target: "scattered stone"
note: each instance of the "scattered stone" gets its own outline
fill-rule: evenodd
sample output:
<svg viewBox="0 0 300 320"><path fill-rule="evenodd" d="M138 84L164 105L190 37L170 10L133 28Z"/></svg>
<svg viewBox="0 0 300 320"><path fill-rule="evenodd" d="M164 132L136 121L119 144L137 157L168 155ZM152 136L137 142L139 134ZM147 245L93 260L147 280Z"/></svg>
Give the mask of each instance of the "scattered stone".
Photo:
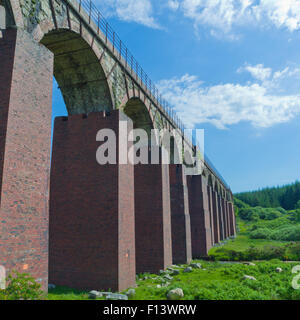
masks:
<svg viewBox="0 0 300 320"><path fill-rule="evenodd" d="M185 268L183 272L185 273L189 273L193 272L193 271L192 267L189 267Z"/></svg>
<svg viewBox="0 0 300 320"><path fill-rule="evenodd" d="M195 269L201 269L201 264L199 263L191 263L190 266Z"/></svg>
<svg viewBox="0 0 300 320"><path fill-rule="evenodd" d="M242 264L250 266L255 266L257 265L251 262L245 262Z"/></svg>
<svg viewBox="0 0 300 320"><path fill-rule="evenodd" d="M184 297L184 294L182 289L180 288L176 288L178 289L171 290L167 295L167 299L170 300L179 300Z"/></svg>
<svg viewBox="0 0 300 320"><path fill-rule="evenodd" d="M167 283L162 284L162 287L167 287L171 285L171 283L169 282L165 282Z"/></svg>
<svg viewBox="0 0 300 320"><path fill-rule="evenodd" d="M165 276L164 274L164 279L171 281L173 280L173 277L167 274Z"/></svg>
<svg viewBox="0 0 300 320"><path fill-rule="evenodd" d="M126 294L128 297L129 298L133 298L135 296L136 292L134 289L129 289L126 293Z"/></svg>
<svg viewBox="0 0 300 320"><path fill-rule="evenodd" d="M48 284L48 289L51 290L56 288L56 285L52 284Z"/></svg>
<svg viewBox="0 0 300 320"><path fill-rule="evenodd" d="M159 289L163 286L160 285L155 286Z"/></svg>
<svg viewBox="0 0 300 320"><path fill-rule="evenodd" d="M144 276L143 280L148 280L149 277L148 276Z"/></svg>
<svg viewBox="0 0 300 320"><path fill-rule="evenodd" d="M283 272L283 269L279 267L277 269L276 267L276 272L279 273Z"/></svg>
<svg viewBox="0 0 300 320"><path fill-rule="evenodd" d="M128 300L128 296L126 295L120 294L116 294L110 293L110 294L106 296L106 300Z"/></svg>
<svg viewBox="0 0 300 320"><path fill-rule="evenodd" d="M89 298L91 299L95 299L103 297L103 294L100 292L93 290L94 291L90 291L89 294Z"/></svg>
<svg viewBox="0 0 300 320"><path fill-rule="evenodd" d="M249 280L256 281L257 279L255 277L247 275L244 275L243 279L245 280Z"/></svg>
<svg viewBox="0 0 300 320"><path fill-rule="evenodd" d="M112 294L112 292L99 292L105 297Z"/></svg>
<svg viewBox="0 0 300 320"><path fill-rule="evenodd" d="M178 270L173 270L171 274L171 275L175 276L180 274L180 271Z"/></svg>

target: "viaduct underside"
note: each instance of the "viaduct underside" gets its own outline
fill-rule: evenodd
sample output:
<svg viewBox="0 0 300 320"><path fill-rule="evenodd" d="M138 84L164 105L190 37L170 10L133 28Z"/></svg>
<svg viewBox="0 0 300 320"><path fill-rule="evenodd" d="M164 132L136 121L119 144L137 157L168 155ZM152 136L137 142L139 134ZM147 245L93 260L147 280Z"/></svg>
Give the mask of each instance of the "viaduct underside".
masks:
<svg viewBox="0 0 300 320"><path fill-rule="evenodd" d="M0 265L5 266L8 272L14 269L32 274L47 289L48 282L83 289L105 289L122 290L134 285L136 273L151 272L156 273L175 263L188 263L193 258L205 257L212 246L235 234L235 218L231 191L217 172L205 161L204 170L187 176L183 165L169 164L134 165L122 163L99 165L96 160L96 151L102 143L95 140L99 129L113 129L117 134L120 130L120 121L127 121L128 132L133 128L145 129L148 134L151 129L176 130L180 131L179 139L185 141L186 137L182 133L182 125L157 92L153 84L107 24L87 0L0 0ZM50 155L51 142L52 81L54 76L57 80L70 116L56 118L54 127L52 159ZM194 153L194 147L186 141L190 153ZM174 140L174 146L180 145L179 141ZM163 146L163 136L159 143Z"/></svg>

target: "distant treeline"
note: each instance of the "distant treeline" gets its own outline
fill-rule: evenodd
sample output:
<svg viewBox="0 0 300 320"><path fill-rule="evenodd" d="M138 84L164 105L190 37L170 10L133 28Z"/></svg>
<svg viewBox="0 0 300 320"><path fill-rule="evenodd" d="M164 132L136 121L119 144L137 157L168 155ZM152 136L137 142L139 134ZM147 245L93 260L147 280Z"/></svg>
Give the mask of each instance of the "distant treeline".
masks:
<svg viewBox="0 0 300 320"><path fill-rule="evenodd" d="M274 208L281 207L287 210L292 210L300 207L300 183L298 181L292 184L280 187L266 188L261 190L249 192L245 192L236 194L234 196L246 203L253 207L257 207L258 206L268 208Z"/></svg>

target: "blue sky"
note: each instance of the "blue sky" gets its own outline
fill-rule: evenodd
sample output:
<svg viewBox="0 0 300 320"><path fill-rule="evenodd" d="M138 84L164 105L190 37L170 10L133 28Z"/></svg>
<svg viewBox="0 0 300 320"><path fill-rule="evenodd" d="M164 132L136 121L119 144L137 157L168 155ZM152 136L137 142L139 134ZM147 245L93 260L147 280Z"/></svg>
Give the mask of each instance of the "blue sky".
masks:
<svg viewBox="0 0 300 320"><path fill-rule="evenodd" d="M280 185L300 180L300 124L300 0L151 0L93 0L107 18L110 23L176 111L188 128L205 128L205 151L231 187L233 192L252 190L268 186ZM54 84L54 101L53 116L65 114L65 108L58 89Z"/></svg>

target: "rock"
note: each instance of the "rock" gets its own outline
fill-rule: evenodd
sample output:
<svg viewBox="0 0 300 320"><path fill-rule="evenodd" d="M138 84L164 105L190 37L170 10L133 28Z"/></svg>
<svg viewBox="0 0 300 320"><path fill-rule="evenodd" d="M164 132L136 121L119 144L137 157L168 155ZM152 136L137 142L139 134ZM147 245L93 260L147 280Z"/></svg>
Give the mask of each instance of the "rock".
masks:
<svg viewBox="0 0 300 320"><path fill-rule="evenodd" d="M165 274L166 273L165 270L160 270L159 273L161 275Z"/></svg>
<svg viewBox="0 0 300 320"><path fill-rule="evenodd" d="M255 277L247 275L244 275L243 279L246 280L258 281L257 280Z"/></svg>
<svg viewBox="0 0 300 320"><path fill-rule="evenodd" d="M250 266L255 266L257 265L251 262L245 262L242 264Z"/></svg>
<svg viewBox="0 0 300 320"><path fill-rule="evenodd" d="M120 294L116 294L110 293L110 294L106 296L106 300L128 300L128 296L126 295Z"/></svg>
<svg viewBox="0 0 300 320"><path fill-rule="evenodd" d="M173 280L173 277L167 274L165 276L164 274L164 279L171 281Z"/></svg>
<svg viewBox="0 0 300 320"><path fill-rule="evenodd" d="M167 287L171 285L171 283L169 282L165 282L167 283L162 284L162 287Z"/></svg>
<svg viewBox="0 0 300 320"><path fill-rule="evenodd" d="M193 272L193 271L192 267L189 267L185 268L183 272L185 273L189 273Z"/></svg>
<svg viewBox="0 0 300 320"><path fill-rule="evenodd" d="M279 267L277 269L276 267L276 272L279 273L283 272L283 269Z"/></svg>
<svg viewBox="0 0 300 320"><path fill-rule="evenodd" d="M163 286L160 285L155 286L159 289Z"/></svg>
<svg viewBox="0 0 300 320"><path fill-rule="evenodd" d="M180 271L178 270L173 270L171 274L171 275L175 276L180 274Z"/></svg>
<svg viewBox="0 0 300 320"><path fill-rule="evenodd" d="M126 294L128 297L129 298L133 298L135 296L136 292L134 289L129 289L126 293Z"/></svg>
<svg viewBox="0 0 300 320"><path fill-rule="evenodd" d="M167 295L167 299L170 300L179 300L184 297L184 294L182 289L180 288L176 288L178 289L171 290Z"/></svg>
<svg viewBox="0 0 300 320"><path fill-rule="evenodd" d="M103 297L103 294L100 292L93 290L94 291L90 291L89 294L89 298L91 299L95 299Z"/></svg>
<svg viewBox="0 0 300 320"><path fill-rule="evenodd" d="M199 263L191 263L190 266L195 269L201 269L201 264Z"/></svg>
<svg viewBox="0 0 300 320"><path fill-rule="evenodd" d="M56 285L52 284L48 284L48 289L51 290L56 288Z"/></svg>

